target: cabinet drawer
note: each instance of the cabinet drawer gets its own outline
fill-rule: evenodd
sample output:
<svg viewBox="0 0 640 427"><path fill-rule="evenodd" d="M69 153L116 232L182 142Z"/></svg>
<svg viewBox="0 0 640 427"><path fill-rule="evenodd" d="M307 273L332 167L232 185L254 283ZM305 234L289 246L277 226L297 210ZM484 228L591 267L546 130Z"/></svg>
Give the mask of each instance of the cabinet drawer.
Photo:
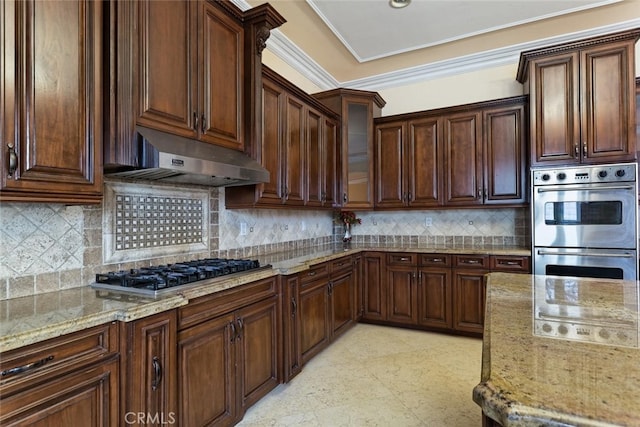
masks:
<svg viewBox="0 0 640 427"><path fill-rule="evenodd" d="M329 272L329 263L321 263L323 264L314 265L309 268L309 270L299 273L300 282L302 286L303 285L314 281L320 279L318 278L327 277Z"/></svg>
<svg viewBox="0 0 640 427"><path fill-rule="evenodd" d="M418 254L414 253L388 253L387 256L387 265L397 265L416 266L417 264Z"/></svg>
<svg viewBox="0 0 640 427"><path fill-rule="evenodd" d="M419 261L420 266L432 266L449 267L451 264L451 256L447 254L442 254L433 253L429 254L420 254Z"/></svg>
<svg viewBox="0 0 640 427"><path fill-rule="evenodd" d="M459 268L478 268L489 269L489 256L485 255L454 255L454 267Z"/></svg>
<svg viewBox="0 0 640 427"><path fill-rule="evenodd" d="M94 365L117 354L118 350L118 328L114 322L72 333L0 354L0 369L2 373L2 379L0 383L0 394L4 395L11 389L27 381L31 385L44 381L49 381L51 377L89 365Z"/></svg>
<svg viewBox="0 0 640 427"><path fill-rule="evenodd" d="M497 255L496 255L492 255L490 258L490 269L493 271L501 271L510 272L508 271L528 273L530 270L530 258L526 256Z"/></svg>
<svg viewBox="0 0 640 427"><path fill-rule="evenodd" d="M352 270L352 260L351 256L348 256L333 260L330 263L330 271L333 276L345 272Z"/></svg>
<svg viewBox="0 0 640 427"><path fill-rule="evenodd" d="M243 285L198 298L192 301L187 305L182 307L178 310L178 331L188 327L229 312L269 297L276 295L278 293L277 280L276 276Z"/></svg>

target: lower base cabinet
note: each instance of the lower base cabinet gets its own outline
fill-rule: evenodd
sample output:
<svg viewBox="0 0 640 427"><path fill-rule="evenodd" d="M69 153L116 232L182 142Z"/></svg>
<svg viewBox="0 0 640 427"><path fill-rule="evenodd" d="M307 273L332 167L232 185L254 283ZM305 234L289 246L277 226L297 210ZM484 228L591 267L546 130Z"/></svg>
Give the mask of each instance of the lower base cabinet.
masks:
<svg viewBox="0 0 640 427"><path fill-rule="evenodd" d="M179 310L178 355L179 426L229 426L235 424L243 417L245 410L278 385L280 378L281 343L279 329L280 324L277 279L271 278L200 298Z"/></svg>
<svg viewBox="0 0 640 427"><path fill-rule="evenodd" d="M291 276L283 276L283 321L285 342L284 381L287 382L301 371L303 365L325 348L338 336L354 325L358 317L357 303L359 287L356 280L359 276L358 271L354 271L353 257L349 256L313 266L307 271Z"/></svg>
<svg viewBox="0 0 640 427"><path fill-rule="evenodd" d="M0 386L0 426L60 426L73 425L81 420L83 426L121 426L119 399L119 376L118 330L116 324L106 324L49 340L0 354L0 368L2 375Z"/></svg>

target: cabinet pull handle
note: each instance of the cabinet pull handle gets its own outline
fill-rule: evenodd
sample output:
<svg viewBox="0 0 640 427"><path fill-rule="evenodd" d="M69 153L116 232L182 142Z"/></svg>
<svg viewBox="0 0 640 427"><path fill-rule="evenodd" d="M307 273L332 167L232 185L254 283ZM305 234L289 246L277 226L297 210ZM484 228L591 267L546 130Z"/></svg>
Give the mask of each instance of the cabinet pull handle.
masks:
<svg viewBox="0 0 640 427"><path fill-rule="evenodd" d="M16 171L18 166L18 158L15 149L14 145L12 143L8 144L7 143L8 151L8 155L9 163L8 174L9 178L12 178Z"/></svg>
<svg viewBox="0 0 640 427"><path fill-rule="evenodd" d="M160 359L156 356L154 356L152 360L152 364L154 373L154 376L151 383L152 390L157 390L162 380L162 367L160 361Z"/></svg>
<svg viewBox="0 0 640 427"><path fill-rule="evenodd" d="M334 282L329 282L328 285L328 295L330 296L332 295L333 283Z"/></svg>
<svg viewBox="0 0 640 427"><path fill-rule="evenodd" d="M503 261L502 264L505 265L519 265L519 262L515 261Z"/></svg>
<svg viewBox="0 0 640 427"><path fill-rule="evenodd" d="M204 114L202 114L201 117L201 133L204 134L206 130L206 122L207 124L206 118Z"/></svg>
<svg viewBox="0 0 640 427"><path fill-rule="evenodd" d="M230 322L231 333L230 342L234 342L236 337L237 337L237 332L235 322Z"/></svg>
<svg viewBox="0 0 640 427"><path fill-rule="evenodd" d="M407 203L410 203L412 200L412 192L408 192L407 195Z"/></svg>
<svg viewBox="0 0 640 427"><path fill-rule="evenodd" d="M237 339L239 340L242 338L244 325L243 326L243 322L241 318L239 318L237 319L238 327L238 332Z"/></svg>
<svg viewBox="0 0 640 427"><path fill-rule="evenodd" d="M585 140L583 143L583 157L586 158L587 158L587 143Z"/></svg>
<svg viewBox="0 0 640 427"><path fill-rule="evenodd" d="M318 273L316 271L312 271L308 273L308 276L314 276Z"/></svg>
<svg viewBox="0 0 640 427"><path fill-rule="evenodd" d="M346 203L347 201L347 193L345 193L347 192L343 193L343 202Z"/></svg>
<svg viewBox="0 0 640 427"><path fill-rule="evenodd" d="M432 262L443 262L443 258L433 258L429 260Z"/></svg>
<svg viewBox="0 0 640 427"><path fill-rule="evenodd" d="M296 314L297 310L297 304L295 300L296 299L292 297L291 299L292 313L292 317Z"/></svg>
<svg viewBox="0 0 640 427"><path fill-rule="evenodd" d="M3 377L20 373L43 366L45 364L54 359L54 355L49 356L34 362L24 365L8 369L1 372L1 376Z"/></svg>
<svg viewBox="0 0 640 427"><path fill-rule="evenodd" d="M193 128L196 132L198 129L198 122L199 124L197 112L194 111L193 114Z"/></svg>
<svg viewBox="0 0 640 427"><path fill-rule="evenodd" d="M401 257L400 256L399 261L408 261L411 259L408 257Z"/></svg>
<svg viewBox="0 0 640 427"><path fill-rule="evenodd" d="M579 147L577 143L576 143L574 147L574 157L577 158L579 157Z"/></svg>
<svg viewBox="0 0 640 427"><path fill-rule="evenodd" d="M461 261L464 263L471 264L478 264L481 262L478 260L472 259L469 259Z"/></svg>

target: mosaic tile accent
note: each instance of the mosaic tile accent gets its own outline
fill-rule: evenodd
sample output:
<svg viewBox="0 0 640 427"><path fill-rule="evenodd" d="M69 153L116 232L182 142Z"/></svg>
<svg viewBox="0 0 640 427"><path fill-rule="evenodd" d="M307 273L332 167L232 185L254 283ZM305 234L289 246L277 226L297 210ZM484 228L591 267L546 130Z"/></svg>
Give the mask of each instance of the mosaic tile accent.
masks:
<svg viewBox="0 0 640 427"><path fill-rule="evenodd" d="M209 250L209 194L207 190L139 184L134 186L118 183L108 183L105 187L105 197L103 207L103 259L105 263L126 260L128 261L188 252Z"/></svg>

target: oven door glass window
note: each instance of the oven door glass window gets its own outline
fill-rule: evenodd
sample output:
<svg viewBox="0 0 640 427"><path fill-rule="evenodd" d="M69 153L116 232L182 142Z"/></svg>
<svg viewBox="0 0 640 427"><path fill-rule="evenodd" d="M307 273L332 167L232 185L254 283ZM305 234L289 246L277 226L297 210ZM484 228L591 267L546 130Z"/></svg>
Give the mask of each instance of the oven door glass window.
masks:
<svg viewBox="0 0 640 427"><path fill-rule="evenodd" d="M621 201L586 201L582 202L578 201L558 201L545 203L544 218L546 225L618 225L622 224L623 218L623 207Z"/></svg>

